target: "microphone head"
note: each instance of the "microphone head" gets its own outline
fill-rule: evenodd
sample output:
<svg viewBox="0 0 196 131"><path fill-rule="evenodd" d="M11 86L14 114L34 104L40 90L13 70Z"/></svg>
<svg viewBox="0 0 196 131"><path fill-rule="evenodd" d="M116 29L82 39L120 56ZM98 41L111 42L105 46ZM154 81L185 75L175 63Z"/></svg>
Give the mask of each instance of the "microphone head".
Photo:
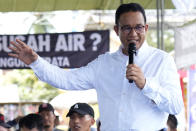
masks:
<svg viewBox="0 0 196 131"><path fill-rule="evenodd" d="M128 48L128 54L135 54L136 52L136 44L134 43L129 43Z"/></svg>

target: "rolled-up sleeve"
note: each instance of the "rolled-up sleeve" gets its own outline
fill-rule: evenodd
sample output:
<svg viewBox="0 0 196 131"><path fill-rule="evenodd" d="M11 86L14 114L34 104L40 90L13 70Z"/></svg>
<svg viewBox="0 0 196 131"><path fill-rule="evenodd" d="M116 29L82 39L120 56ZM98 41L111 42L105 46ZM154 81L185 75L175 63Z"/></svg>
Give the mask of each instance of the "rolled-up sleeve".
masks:
<svg viewBox="0 0 196 131"><path fill-rule="evenodd" d="M182 97L182 93L179 80L179 76L177 72L177 71L173 58L170 57L172 56L169 56L164 59L162 65L161 63L159 71L157 71L158 77L146 77L146 82L145 86L142 90L143 94L152 100L157 106L160 110L167 112L170 114L178 114L184 106Z"/></svg>

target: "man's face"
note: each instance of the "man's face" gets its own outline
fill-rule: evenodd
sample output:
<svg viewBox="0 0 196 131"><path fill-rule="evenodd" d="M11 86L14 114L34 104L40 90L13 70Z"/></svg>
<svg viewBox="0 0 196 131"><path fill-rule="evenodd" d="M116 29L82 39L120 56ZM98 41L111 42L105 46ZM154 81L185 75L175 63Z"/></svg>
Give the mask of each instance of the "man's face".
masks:
<svg viewBox="0 0 196 131"><path fill-rule="evenodd" d="M115 26L114 29L117 34L119 37L123 46L123 53L127 55L128 55L128 51L127 53L128 48L128 44L131 43L135 43L136 45L136 49L139 49L142 45L145 40L146 33L148 29L148 25L145 24L144 19L144 18L141 12L135 12L129 11L131 12L128 12L121 14L120 19L119 17L118 25Z"/></svg>
<svg viewBox="0 0 196 131"><path fill-rule="evenodd" d="M48 128L53 129L54 127L55 116L54 113L51 111L43 111L39 113L43 118L43 124L45 129L47 130L47 128L50 129Z"/></svg>
<svg viewBox="0 0 196 131"><path fill-rule="evenodd" d="M70 117L69 125L71 129L71 131L90 131L90 127L93 125L95 121L94 118L89 115L82 115L77 113L73 113Z"/></svg>
<svg viewBox="0 0 196 131"><path fill-rule="evenodd" d="M29 128L23 127L19 130L22 131L40 131L36 128L28 129Z"/></svg>

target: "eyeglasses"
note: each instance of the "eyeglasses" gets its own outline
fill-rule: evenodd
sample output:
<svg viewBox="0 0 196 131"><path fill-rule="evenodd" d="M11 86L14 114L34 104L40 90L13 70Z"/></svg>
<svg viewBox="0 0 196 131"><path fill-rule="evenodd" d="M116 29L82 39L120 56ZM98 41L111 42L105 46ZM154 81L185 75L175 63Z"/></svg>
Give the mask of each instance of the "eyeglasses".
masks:
<svg viewBox="0 0 196 131"><path fill-rule="evenodd" d="M122 26L120 27L122 31L123 32L127 34L131 32L132 30L132 29L137 33L143 33L144 31L144 27L146 26L142 25L138 25L134 27L129 26L125 25L126 26Z"/></svg>

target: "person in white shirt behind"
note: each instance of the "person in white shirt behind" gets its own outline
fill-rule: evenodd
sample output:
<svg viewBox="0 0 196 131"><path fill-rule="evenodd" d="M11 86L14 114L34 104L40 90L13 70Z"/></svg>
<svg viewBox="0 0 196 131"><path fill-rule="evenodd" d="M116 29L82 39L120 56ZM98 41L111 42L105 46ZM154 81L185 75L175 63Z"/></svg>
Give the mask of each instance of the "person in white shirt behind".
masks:
<svg viewBox="0 0 196 131"><path fill-rule="evenodd" d="M148 30L148 24L147 24L145 12L142 6L136 3L121 4L116 10L114 30L119 37L122 44L117 52L112 53L108 52L100 56L86 66L77 69L65 70L50 64L42 58L28 46L23 42L19 40L13 41L10 43L15 47L9 47L13 52L8 54L19 59L31 67L39 79L48 83L57 88L68 90L83 90L94 89L97 91L100 114L101 126L101 131L126 131L130 130L149 131L161 130L165 125L169 114L178 114L183 107L182 94L176 67L173 58L168 53L150 46L145 41L146 34ZM134 56L134 64L129 64L128 48L131 43L135 43L136 47L136 56ZM132 79L132 83L128 82Z"/></svg>

